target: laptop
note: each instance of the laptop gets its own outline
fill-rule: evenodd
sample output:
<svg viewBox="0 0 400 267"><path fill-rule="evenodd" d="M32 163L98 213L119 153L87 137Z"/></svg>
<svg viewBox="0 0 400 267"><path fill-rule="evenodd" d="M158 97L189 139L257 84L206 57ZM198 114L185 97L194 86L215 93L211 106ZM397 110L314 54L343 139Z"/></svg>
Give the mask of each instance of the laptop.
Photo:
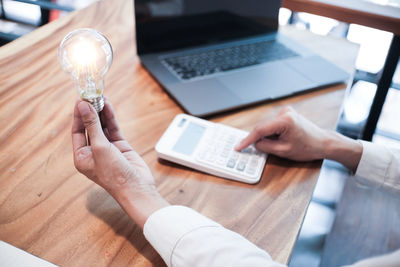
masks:
<svg viewBox="0 0 400 267"><path fill-rule="evenodd" d="M278 31L278 17L281 0L135 0L135 11L137 52L143 65L163 87L181 106L186 112L199 117L203 117L261 102L289 96L301 92L344 81L349 78L349 74Z"/></svg>

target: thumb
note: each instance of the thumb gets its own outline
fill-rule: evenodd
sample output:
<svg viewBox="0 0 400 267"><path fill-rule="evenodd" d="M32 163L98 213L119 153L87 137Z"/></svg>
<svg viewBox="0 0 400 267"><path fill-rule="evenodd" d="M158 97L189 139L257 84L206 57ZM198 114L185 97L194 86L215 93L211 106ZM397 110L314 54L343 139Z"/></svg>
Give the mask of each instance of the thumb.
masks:
<svg viewBox="0 0 400 267"><path fill-rule="evenodd" d="M78 109L84 126L87 131L89 137L92 144L92 145L96 145L101 143L107 140L103 132L99 118L97 113L94 109L88 102L82 101L78 104Z"/></svg>

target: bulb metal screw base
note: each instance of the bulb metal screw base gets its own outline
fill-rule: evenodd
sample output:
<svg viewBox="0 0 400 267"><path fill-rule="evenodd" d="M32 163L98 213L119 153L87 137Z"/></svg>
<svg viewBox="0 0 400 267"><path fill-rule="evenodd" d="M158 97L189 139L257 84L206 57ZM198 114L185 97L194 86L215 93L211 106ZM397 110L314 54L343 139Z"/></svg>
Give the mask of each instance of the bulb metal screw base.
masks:
<svg viewBox="0 0 400 267"><path fill-rule="evenodd" d="M89 102L98 113L102 111L104 106L104 100L103 96L101 96L91 99L83 99Z"/></svg>

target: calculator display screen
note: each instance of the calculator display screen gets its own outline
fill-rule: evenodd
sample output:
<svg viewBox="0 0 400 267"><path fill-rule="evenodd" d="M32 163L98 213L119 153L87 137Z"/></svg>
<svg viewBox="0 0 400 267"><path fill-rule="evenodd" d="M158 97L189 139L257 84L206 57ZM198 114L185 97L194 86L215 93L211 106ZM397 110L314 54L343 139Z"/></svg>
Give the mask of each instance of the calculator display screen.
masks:
<svg viewBox="0 0 400 267"><path fill-rule="evenodd" d="M193 153L196 148L198 143L203 135L206 129L205 127L195 123L191 122L189 124L183 132L176 143L173 147L173 151L189 156Z"/></svg>

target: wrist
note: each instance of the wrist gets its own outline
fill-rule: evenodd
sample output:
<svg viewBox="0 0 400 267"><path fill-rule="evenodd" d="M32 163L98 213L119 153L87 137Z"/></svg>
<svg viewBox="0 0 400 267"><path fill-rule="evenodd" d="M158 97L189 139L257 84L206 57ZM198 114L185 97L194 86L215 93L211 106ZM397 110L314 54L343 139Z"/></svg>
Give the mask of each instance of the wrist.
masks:
<svg viewBox="0 0 400 267"><path fill-rule="evenodd" d="M333 131L328 131L324 141L324 158L336 161L343 164L353 172L357 171L358 164L361 158L362 152L363 151L362 144L359 142L350 138L344 136L338 133Z"/></svg>
<svg viewBox="0 0 400 267"><path fill-rule="evenodd" d="M326 159L333 159L337 152L336 151L338 147L339 141L337 136L335 132L331 131L326 131L326 134L323 143L323 157Z"/></svg>
<svg viewBox="0 0 400 267"><path fill-rule="evenodd" d="M156 188L153 184L141 184L143 185L132 186L126 187L118 191L110 192L110 193L119 204L136 224L143 229L145 223L150 215L156 211L164 207L169 206L169 204L158 192Z"/></svg>

